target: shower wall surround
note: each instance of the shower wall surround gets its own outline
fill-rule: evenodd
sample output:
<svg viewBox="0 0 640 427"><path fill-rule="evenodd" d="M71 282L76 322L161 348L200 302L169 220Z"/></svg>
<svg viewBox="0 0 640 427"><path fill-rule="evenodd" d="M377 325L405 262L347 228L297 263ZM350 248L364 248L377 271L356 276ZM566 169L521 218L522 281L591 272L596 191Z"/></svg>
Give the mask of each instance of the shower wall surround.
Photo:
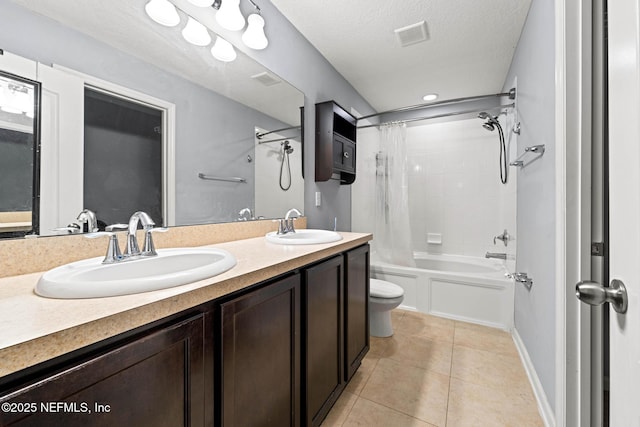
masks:
<svg viewBox="0 0 640 427"><path fill-rule="evenodd" d="M425 123L407 128L409 175L409 191L410 225L412 233L414 250L429 252L483 257L486 251L504 252L515 256L515 242L510 242L506 248L500 240L495 246L492 239L507 229L515 238L516 198L516 170L511 166L507 185L500 184L498 135L482 128L482 120L470 119L440 123ZM374 222L375 191L375 156L380 144L379 133L376 128L359 130L358 178L353 185L353 207L352 222L354 231L372 230ZM428 244L427 233L441 234L442 244Z"/></svg>

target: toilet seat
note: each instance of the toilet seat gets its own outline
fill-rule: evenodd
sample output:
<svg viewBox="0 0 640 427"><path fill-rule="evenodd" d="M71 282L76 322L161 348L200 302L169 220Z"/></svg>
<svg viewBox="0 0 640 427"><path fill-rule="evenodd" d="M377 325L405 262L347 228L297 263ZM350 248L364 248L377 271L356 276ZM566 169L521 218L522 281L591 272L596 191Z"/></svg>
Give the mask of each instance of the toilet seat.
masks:
<svg viewBox="0 0 640 427"><path fill-rule="evenodd" d="M404 294L404 289L396 284L386 281L378 279L370 279L370 289L369 293L371 297L385 299L390 299L402 297Z"/></svg>

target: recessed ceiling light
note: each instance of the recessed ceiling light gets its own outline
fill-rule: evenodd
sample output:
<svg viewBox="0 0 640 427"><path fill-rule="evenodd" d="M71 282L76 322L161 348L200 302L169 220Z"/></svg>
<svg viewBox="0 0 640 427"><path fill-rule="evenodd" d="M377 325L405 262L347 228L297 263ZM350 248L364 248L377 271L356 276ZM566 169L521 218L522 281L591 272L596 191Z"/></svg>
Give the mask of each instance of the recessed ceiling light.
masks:
<svg viewBox="0 0 640 427"><path fill-rule="evenodd" d="M438 94L434 93L430 94L428 94L423 97L423 100L428 102L429 101L433 101L437 99L438 98Z"/></svg>

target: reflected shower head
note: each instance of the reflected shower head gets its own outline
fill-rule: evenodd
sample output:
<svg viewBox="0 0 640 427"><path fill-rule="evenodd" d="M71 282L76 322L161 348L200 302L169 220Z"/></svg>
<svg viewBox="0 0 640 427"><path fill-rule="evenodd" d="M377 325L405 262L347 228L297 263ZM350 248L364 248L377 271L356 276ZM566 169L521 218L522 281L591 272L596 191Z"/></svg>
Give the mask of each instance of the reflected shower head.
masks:
<svg viewBox="0 0 640 427"><path fill-rule="evenodd" d="M291 147L288 140L281 143L282 146L283 144L283 150L286 154L290 154L294 151L293 147Z"/></svg>

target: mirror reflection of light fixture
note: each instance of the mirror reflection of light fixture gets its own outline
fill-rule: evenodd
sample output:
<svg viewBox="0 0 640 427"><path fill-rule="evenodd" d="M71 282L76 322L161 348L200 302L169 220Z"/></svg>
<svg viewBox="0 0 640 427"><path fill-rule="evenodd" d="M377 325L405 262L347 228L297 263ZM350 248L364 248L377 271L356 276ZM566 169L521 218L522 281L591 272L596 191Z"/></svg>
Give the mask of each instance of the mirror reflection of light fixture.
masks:
<svg viewBox="0 0 640 427"><path fill-rule="evenodd" d="M266 48L268 44L268 41L265 35L264 30L265 22L261 15L253 13L247 17L248 24L247 28L242 36L242 41L250 48L258 50Z"/></svg>
<svg viewBox="0 0 640 427"><path fill-rule="evenodd" d="M188 0L190 3L196 6L201 7L209 7L213 5L214 1L215 0Z"/></svg>
<svg viewBox="0 0 640 427"><path fill-rule="evenodd" d="M150 0L145 6L145 10L147 14L151 19L160 24L165 26L172 27L178 25L180 21L180 18L174 5L167 0Z"/></svg>
<svg viewBox="0 0 640 427"><path fill-rule="evenodd" d="M199 46L206 46L210 44L212 39L206 27L202 24L193 18L189 17L186 25L182 32L184 39L190 43Z"/></svg>
<svg viewBox="0 0 640 427"><path fill-rule="evenodd" d="M212 55L217 59L224 62L230 62L236 59L237 55L231 43L218 36L211 50Z"/></svg>
<svg viewBox="0 0 640 427"><path fill-rule="evenodd" d="M223 0L220 5L216 15L216 21L224 28L231 31L241 30L245 24L245 19L240 11L239 4L240 0Z"/></svg>

